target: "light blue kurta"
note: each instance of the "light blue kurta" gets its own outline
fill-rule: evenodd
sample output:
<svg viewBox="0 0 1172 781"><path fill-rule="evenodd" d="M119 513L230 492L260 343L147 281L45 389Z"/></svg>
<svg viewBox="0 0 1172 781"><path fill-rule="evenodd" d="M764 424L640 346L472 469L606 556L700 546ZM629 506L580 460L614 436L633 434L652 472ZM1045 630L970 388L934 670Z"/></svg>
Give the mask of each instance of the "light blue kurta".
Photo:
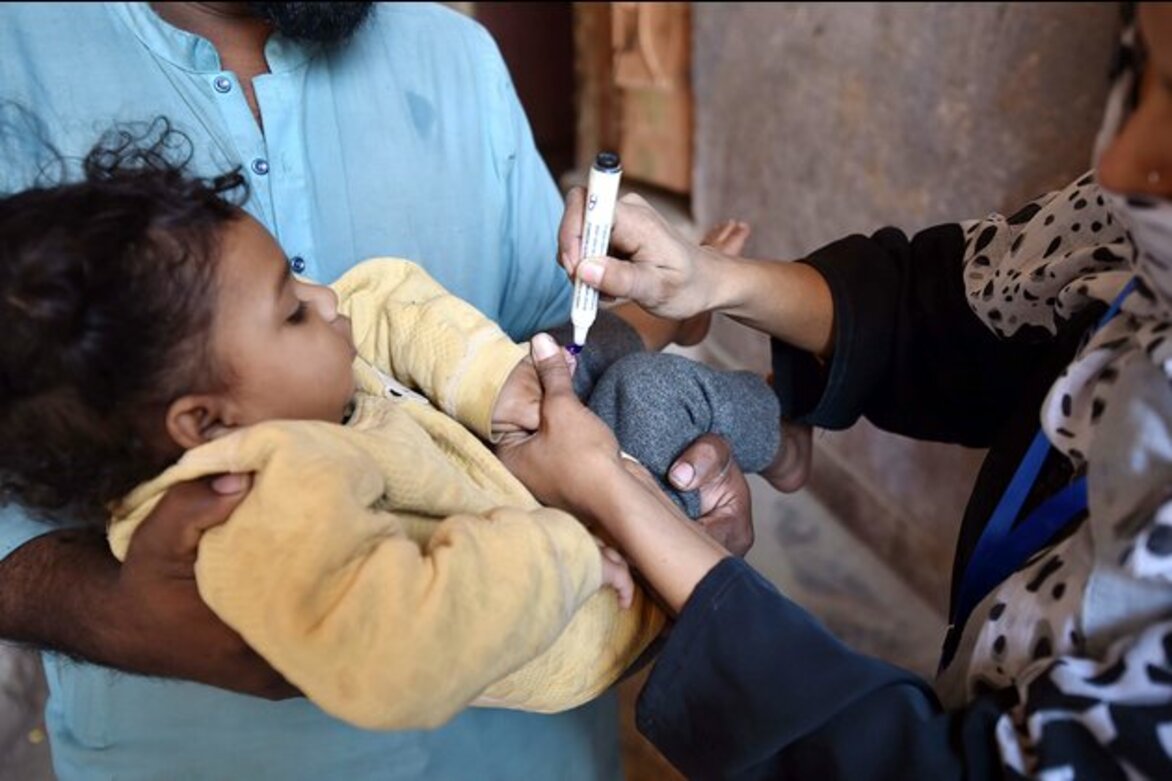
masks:
<svg viewBox="0 0 1172 781"><path fill-rule="evenodd" d="M241 164L253 191L246 208L276 235L297 271L327 283L367 256L398 256L418 260L442 285L497 319L515 339L568 318L569 288L554 259L561 198L539 155L497 47L479 25L438 5L384 3L349 43L334 50L300 46L273 36L265 50L271 72L253 81L265 126L262 135L233 73L221 70L218 54L207 41L163 23L146 4L0 4L0 99L13 102L0 107L0 190L11 191L33 182L40 158L14 105L32 109L50 142L68 157L80 157L113 122L146 121L163 114L194 140L196 170L207 175ZM368 734L332 719L304 700L272 703L186 682L146 679L45 655L51 693L47 716L56 770L62 778L367 779L593 779L619 776L613 696L563 716L548 716L470 709L440 731ZM0 557L46 529L10 509L0 513Z"/></svg>

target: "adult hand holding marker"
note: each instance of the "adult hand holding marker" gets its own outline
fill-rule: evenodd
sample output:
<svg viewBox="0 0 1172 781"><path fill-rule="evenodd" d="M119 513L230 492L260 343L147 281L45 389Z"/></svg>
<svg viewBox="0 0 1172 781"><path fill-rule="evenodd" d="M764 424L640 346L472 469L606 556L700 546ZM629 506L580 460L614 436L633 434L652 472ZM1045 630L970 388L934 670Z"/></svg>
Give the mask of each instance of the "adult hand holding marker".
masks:
<svg viewBox="0 0 1172 781"><path fill-rule="evenodd" d="M662 217L642 196L631 192L618 199L607 213L611 229L601 251L586 250L588 234L586 220L598 220L587 207L592 195L579 186L570 189L566 196L566 208L558 234L558 263L575 283L575 293L583 289L636 304L641 311L672 322L674 326L720 309L740 320L739 299L756 292L761 280L755 269L775 265L770 261L750 261L739 256L740 248L727 249L727 234L721 239L721 225L713 229L699 245ZM675 327L670 340L686 346L699 342L707 333L707 322L700 329L690 323L684 335ZM736 222L738 232L748 231L744 224ZM573 312L577 314L578 300L575 296Z"/></svg>
<svg viewBox="0 0 1172 781"><path fill-rule="evenodd" d="M664 218L642 197L631 192L614 203L609 213L611 230L603 252L585 250L588 231L583 215L591 215L582 202L591 198L577 186L566 195L566 209L559 230L559 264L575 282L575 289L626 300L647 313L666 320L682 322L718 311L748 326L825 359L831 351L834 330L831 292L822 275L808 264L757 260L724 251L720 246L696 243ZM693 345L707 332L704 326L699 337L678 342ZM573 317L577 317L577 300L575 296Z"/></svg>
<svg viewBox="0 0 1172 781"><path fill-rule="evenodd" d="M633 298L634 286L623 283L632 279L623 268L644 261L653 263L687 253L690 243L639 195L631 193L617 199L622 164L617 154L605 153L598 154L585 190L578 185L566 194L566 208L558 233L558 263L574 282L571 322L575 332L572 343L565 350L572 359L580 352L597 314L599 290L619 298ZM700 498L699 524L716 540L739 556L746 554L754 539L748 483L732 455L731 446L717 435L705 435L686 447L669 470L671 484L680 491L696 491ZM680 320L703 312L703 308L692 303L690 295L683 295L684 318L673 316L675 300L663 295L660 315L665 319ZM695 277L672 268L667 271L672 280L690 285ZM618 230L614 237L622 239L617 258L610 258L612 229ZM616 213L623 210L622 225L615 226ZM654 239L648 244L638 241L645 235ZM610 268L603 286L603 267ZM667 246L656 239L665 235ZM641 313L647 309L640 299ZM638 308L633 302L621 305Z"/></svg>
<svg viewBox="0 0 1172 781"><path fill-rule="evenodd" d="M597 155L589 175L584 218L581 237L580 254L581 259L607 256L622 170L619 155L609 152L602 152ZM575 281L571 315L574 333L573 342L569 349L572 354L579 353L585 343L589 329L597 318L598 300L598 291L580 278Z"/></svg>

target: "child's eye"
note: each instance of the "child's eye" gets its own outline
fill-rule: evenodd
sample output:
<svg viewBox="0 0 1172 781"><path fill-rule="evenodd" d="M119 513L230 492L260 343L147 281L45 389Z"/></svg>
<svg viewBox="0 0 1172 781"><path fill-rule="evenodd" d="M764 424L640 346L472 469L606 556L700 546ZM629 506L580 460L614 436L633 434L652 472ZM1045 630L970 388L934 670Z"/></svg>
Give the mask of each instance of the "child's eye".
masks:
<svg viewBox="0 0 1172 781"><path fill-rule="evenodd" d="M306 317L307 307L306 302L299 300L297 307L287 319L287 322L294 324L303 323Z"/></svg>

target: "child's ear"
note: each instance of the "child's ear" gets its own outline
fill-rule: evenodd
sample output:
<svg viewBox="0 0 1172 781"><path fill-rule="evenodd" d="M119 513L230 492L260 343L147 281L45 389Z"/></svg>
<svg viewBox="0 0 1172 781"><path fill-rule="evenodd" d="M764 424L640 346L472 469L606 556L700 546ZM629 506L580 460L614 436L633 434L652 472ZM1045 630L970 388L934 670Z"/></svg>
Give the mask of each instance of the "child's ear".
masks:
<svg viewBox="0 0 1172 781"><path fill-rule="evenodd" d="M185 450L194 448L228 432L233 428L232 424L225 421L224 400L216 395L188 395L175 400L168 409L166 420L166 428L170 437Z"/></svg>

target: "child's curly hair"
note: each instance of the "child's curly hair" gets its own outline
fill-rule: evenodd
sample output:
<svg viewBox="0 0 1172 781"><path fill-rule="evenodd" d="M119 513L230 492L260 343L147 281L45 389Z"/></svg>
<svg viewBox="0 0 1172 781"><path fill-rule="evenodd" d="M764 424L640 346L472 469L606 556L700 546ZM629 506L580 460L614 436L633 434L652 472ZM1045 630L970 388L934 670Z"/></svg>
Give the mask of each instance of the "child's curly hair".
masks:
<svg viewBox="0 0 1172 781"><path fill-rule="evenodd" d="M219 374L208 352L218 244L223 228L242 213L224 195L247 192L239 170L207 181L185 173L192 154L190 141L160 117L139 133L124 129L108 132L83 161L81 181L50 187L37 187L0 199L0 443L0 502L17 502L52 519L104 522L108 505L179 455L162 428L166 409L182 393L217 385Z"/></svg>

